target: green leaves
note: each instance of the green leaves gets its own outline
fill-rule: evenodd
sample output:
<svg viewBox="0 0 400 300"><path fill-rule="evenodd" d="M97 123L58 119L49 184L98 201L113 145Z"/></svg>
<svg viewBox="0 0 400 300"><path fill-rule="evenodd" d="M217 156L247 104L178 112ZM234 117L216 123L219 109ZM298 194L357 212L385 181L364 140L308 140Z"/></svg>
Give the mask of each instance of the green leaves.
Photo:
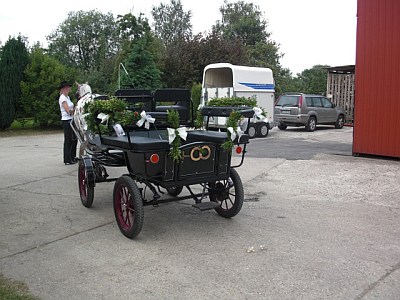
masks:
<svg viewBox="0 0 400 300"><path fill-rule="evenodd" d="M152 7L152 15L154 22L154 27L156 35L162 40L165 45L177 42L177 41L190 39L192 35L192 31L191 18L192 16L191 11L186 12L184 11L180 0L170 0L170 4L166 4L160 3L160 5Z"/></svg>
<svg viewBox="0 0 400 300"><path fill-rule="evenodd" d="M10 126L14 120L16 111L19 105L19 100L21 96L20 82L24 79L24 72L25 68L28 63L28 53L21 35L17 39L12 38L7 41L2 49L0 60L0 130L4 130Z"/></svg>
<svg viewBox="0 0 400 300"><path fill-rule="evenodd" d="M228 98L215 98L208 101L207 105L210 106L214 106L221 107L225 106L230 107L234 107L245 106L253 108L253 107L257 106L257 101L255 98L235 97L230 97Z"/></svg>
<svg viewBox="0 0 400 300"><path fill-rule="evenodd" d="M234 131L236 131L238 127L238 122L242 119L242 115L237 111L232 111L230 114L229 118L228 118L226 126L227 128L232 127ZM233 142L231 138L231 132L229 131L227 131L227 139L222 145L223 148L227 151L231 151L231 150L233 147Z"/></svg>
<svg viewBox="0 0 400 300"><path fill-rule="evenodd" d="M105 114L109 116L108 123L107 125L119 124L123 126L135 124L141 117L137 111L133 111L127 110L127 104L124 100L120 99L113 98L108 100L99 100L86 103L84 107L84 112L89 114L85 118L89 131L94 133L98 133L97 122L97 116L101 113ZM107 132L109 127L105 125L99 125L101 133Z"/></svg>
<svg viewBox="0 0 400 300"><path fill-rule="evenodd" d="M35 47L30 55L30 63L25 70L25 79L21 83L21 88L22 94L19 108L19 112L25 117L33 117L35 122L43 128L58 124L60 120L60 110L58 102L59 96L59 91L57 87L62 80L67 80L72 82L73 72L65 66L61 64L58 60L44 53L41 48Z"/></svg>
<svg viewBox="0 0 400 300"><path fill-rule="evenodd" d="M266 30L267 23L262 14L259 7L251 3L245 3L244 1L240 1L233 3L228 3L226 0L220 10L222 17L213 28L214 31L222 32L223 36L229 39L234 39L238 38L242 41L244 45L254 45L258 42L265 42L270 35Z"/></svg>
<svg viewBox="0 0 400 300"><path fill-rule="evenodd" d="M175 161L179 161L178 162L182 160L182 154L180 149L179 148L181 144L181 139L176 130L179 126L179 113L175 110L168 110L167 113L168 113L167 118L168 123L171 128L175 129L176 136L172 143L172 147L169 154L171 158Z"/></svg>
<svg viewBox="0 0 400 300"><path fill-rule="evenodd" d="M138 88L139 89L145 89L154 90L161 87L161 73L156 65L152 54L149 50L150 42L150 37L145 35L134 43L133 48L127 59L123 62L129 74L129 77L123 73L121 82L122 86Z"/></svg>

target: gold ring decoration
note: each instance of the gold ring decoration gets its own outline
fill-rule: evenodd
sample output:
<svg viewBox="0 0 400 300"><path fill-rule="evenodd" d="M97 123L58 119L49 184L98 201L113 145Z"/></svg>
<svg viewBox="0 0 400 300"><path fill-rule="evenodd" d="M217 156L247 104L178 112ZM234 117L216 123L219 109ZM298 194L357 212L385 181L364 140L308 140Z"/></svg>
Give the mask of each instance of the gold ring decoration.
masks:
<svg viewBox="0 0 400 300"><path fill-rule="evenodd" d="M207 160L211 155L211 150L209 146L203 146L199 147L193 147L190 153L190 157L192 161Z"/></svg>

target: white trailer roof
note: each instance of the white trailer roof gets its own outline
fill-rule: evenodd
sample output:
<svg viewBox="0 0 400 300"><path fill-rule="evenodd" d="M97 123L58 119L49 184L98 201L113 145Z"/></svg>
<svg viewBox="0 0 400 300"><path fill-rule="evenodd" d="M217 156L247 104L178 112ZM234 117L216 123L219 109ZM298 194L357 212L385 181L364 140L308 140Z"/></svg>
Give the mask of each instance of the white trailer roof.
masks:
<svg viewBox="0 0 400 300"><path fill-rule="evenodd" d="M211 64L205 67L203 74L203 81L202 86L203 88L222 87L233 87L235 91L263 91L274 92L274 82L272 70L268 68L252 67L233 65L229 63L214 63L216 64Z"/></svg>

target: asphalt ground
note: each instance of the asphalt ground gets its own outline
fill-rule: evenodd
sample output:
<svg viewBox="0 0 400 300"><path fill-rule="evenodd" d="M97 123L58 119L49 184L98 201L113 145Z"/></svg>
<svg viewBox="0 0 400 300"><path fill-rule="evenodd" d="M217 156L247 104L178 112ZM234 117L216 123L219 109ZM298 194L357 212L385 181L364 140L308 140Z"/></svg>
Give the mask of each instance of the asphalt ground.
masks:
<svg viewBox="0 0 400 300"><path fill-rule="evenodd" d="M191 206L191 201L174 202L153 207L146 207L144 226L140 235L134 240L127 239L120 232L115 221L112 205L113 182L96 184L94 206L88 210L80 202L77 183L77 165L65 166L62 162L63 133L37 136L0 137L0 272L9 278L25 282L33 294L43 299L393 299L400 299L400 164L398 160L357 157L351 156L352 128L340 130L321 128L312 134L298 128L281 131L274 127L267 138L252 140L243 166L237 169L242 179L245 193L245 202L240 213L232 219L224 219L212 211L200 212ZM111 175L117 177L127 172L124 168L107 169Z"/></svg>

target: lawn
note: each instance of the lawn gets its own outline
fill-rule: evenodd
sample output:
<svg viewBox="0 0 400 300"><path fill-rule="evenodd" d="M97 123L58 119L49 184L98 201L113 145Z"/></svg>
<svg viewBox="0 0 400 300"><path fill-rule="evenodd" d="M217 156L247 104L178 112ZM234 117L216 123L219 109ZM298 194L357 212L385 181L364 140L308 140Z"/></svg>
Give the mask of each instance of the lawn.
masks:
<svg viewBox="0 0 400 300"><path fill-rule="evenodd" d="M38 300L39 298L33 296L29 293L28 288L25 284L20 282L11 280L6 278L1 274L0 275L0 299L5 300Z"/></svg>
<svg viewBox="0 0 400 300"><path fill-rule="evenodd" d="M33 119L18 119L20 120L15 120L10 127L2 131L0 131L0 137L20 136L33 135L49 134L58 133L62 133L62 129L61 126L49 128L44 129L39 127L37 124L34 124Z"/></svg>

